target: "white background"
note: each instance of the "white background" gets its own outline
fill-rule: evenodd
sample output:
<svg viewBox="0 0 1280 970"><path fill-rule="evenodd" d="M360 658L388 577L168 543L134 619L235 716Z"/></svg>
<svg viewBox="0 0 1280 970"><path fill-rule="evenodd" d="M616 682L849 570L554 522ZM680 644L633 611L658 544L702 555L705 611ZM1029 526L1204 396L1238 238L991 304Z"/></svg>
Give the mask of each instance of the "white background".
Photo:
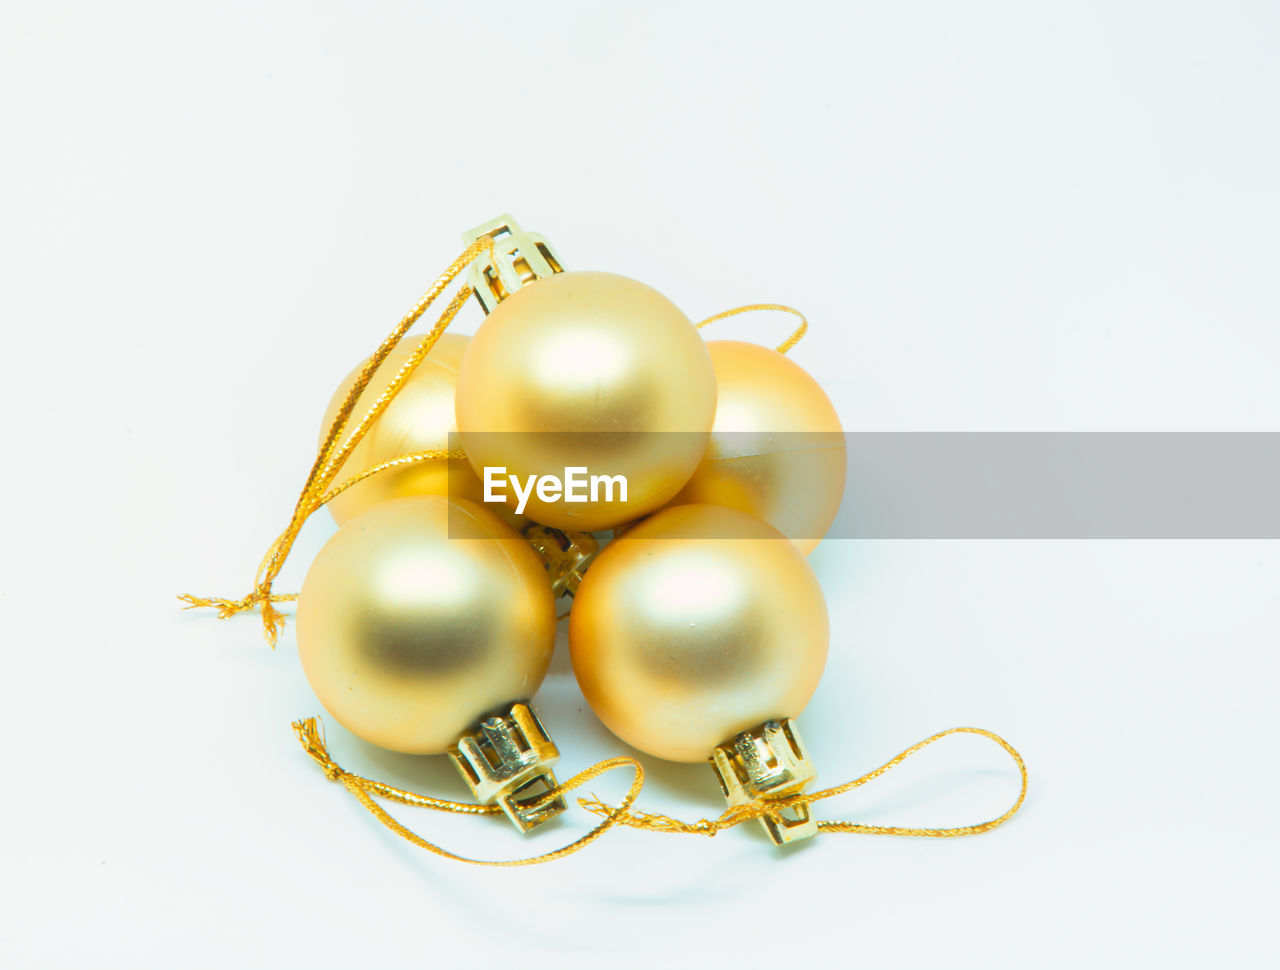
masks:
<svg viewBox="0 0 1280 970"><path fill-rule="evenodd" d="M484 870L444 862L395 839L304 758L288 722L320 711L298 668L291 629L273 655L255 621L180 612L179 591L240 595L296 497L328 394L459 250L458 233L505 210L550 236L570 267L620 271L660 288L696 318L745 301L800 305L814 326L792 357L822 381L850 430L1278 430L1279 32L1275 5L1258 2L560 4L544 3L5 4L0 52L0 263L3 267L0 586L0 961L9 966L502 966L522 953L539 965L736 965L834 956L865 967L1248 967L1275 960L1277 585L1280 549L1267 542L828 542L811 557L829 596L834 636L828 674L801 724L827 784L858 775L933 730L970 722L1002 732L1026 754L1034 787L1022 815L992 835L946 841L832 835L781 854L745 828L710 839L618 831L574 858L525 870ZM960 738L821 812L871 822L953 825L998 815L1017 788L998 748ZM538 702L571 770L622 749L583 708L561 647ZM548 850L587 826L584 814L523 842L497 822L404 811L422 834L492 859ZM447 763L378 753L328 722L333 752L349 768L446 797L464 794ZM710 769L647 761L646 807L698 818L721 810ZM316 517L279 585L292 590L332 525ZM719 334L776 340L785 320L718 323ZM619 775L594 787L614 799L626 785Z"/></svg>

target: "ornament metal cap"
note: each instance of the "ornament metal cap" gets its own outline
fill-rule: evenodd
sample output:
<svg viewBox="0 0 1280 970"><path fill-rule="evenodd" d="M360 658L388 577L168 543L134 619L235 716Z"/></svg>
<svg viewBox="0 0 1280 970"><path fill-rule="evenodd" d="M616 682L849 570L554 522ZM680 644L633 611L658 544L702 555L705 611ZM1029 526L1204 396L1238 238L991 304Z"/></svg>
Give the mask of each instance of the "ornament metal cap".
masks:
<svg viewBox="0 0 1280 970"><path fill-rule="evenodd" d="M711 760L724 794L730 806L738 806L761 801L765 802L798 794L817 776L799 733L790 719L771 720L737 735L730 741L715 748ZM812 837L817 834L817 823L811 816L807 804L780 807L776 813L759 817L774 845L781 845Z"/></svg>
<svg viewBox="0 0 1280 970"><path fill-rule="evenodd" d="M558 786L551 768L558 760L559 752L530 708L525 703L514 703L505 711L483 719L475 731L462 737L448 754L480 804L499 804L512 823L522 832L527 832L565 811L568 806L562 794L546 801L546 795Z"/></svg>
<svg viewBox="0 0 1280 970"><path fill-rule="evenodd" d="M480 256L471 267L468 280L486 314L492 312L499 302L528 283L563 271L563 266L548 240L540 234L523 230L510 214L503 214L462 234L463 243L469 245L486 236L492 237L494 244L491 256Z"/></svg>
<svg viewBox="0 0 1280 970"><path fill-rule="evenodd" d="M590 533L558 529L535 523L524 529L524 536L543 561L555 596L575 595L586 569L599 551L599 541Z"/></svg>

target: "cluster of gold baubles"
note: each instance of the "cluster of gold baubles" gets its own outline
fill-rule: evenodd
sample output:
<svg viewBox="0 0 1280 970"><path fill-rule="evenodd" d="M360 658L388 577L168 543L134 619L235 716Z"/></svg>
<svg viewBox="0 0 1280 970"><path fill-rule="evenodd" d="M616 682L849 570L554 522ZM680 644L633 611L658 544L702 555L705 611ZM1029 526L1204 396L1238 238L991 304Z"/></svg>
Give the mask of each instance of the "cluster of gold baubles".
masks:
<svg viewBox="0 0 1280 970"><path fill-rule="evenodd" d="M456 753L459 739L476 733L534 694L548 669L555 640L556 604L544 562L522 532L538 525L568 532L620 531L591 563L575 593L568 627L572 665L586 700L610 731L642 752L674 761L702 761L758 741L760 727L799 715L816 688L828 649L827 609L806 557L833 521L843 488L845 457L837 414L818 384L796 364L771 348L730 340L707 342L684 313L654 288L620 275L562 270L545 242L506 220L489 225L508 244L472 274L491 281L522 270L521 284L502 292L473 338L444 333L347 460L342 478L403 455L461 445L467 457L381 470L336 497L329 506L340 527L311 565L298 600L297 633L302 667L321 702L349 731L377 745L407 753ZM482 501L482 469L501 466L514 476L558 474L571 465L602 469L628 479L627 499L571 504L530 498L524 512ZM395 350L362 394L362 402L375 400L412 348ZM357 369L334 394L325 428L348 392ZM826 435L824 447L797 447L803 433Z"/></svg>

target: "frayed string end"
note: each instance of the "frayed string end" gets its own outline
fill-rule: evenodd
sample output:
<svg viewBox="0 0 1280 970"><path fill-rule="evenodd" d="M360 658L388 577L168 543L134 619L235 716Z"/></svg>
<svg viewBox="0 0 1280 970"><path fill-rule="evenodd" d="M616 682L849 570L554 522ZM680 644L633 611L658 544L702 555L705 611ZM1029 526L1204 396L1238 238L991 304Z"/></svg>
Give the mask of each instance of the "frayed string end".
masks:
<svg viewBox="0 0 1280 970"><path fill-rule="evenodd" d="M227 619L260 606L265 638L274 650L286 623L286 615L274 607L276 603L293 601L297 600L297 594L271 594L269 584L240 599L235 600L219 597L201 597L190 594L181 594L177 598L185 604L184 609L205 608L215 608L219 619Z"/></svg>
<svg viewBox="0 0 1280 970"><path fill-rule="evenodd" d="M312 717L293 722L292 726L296 736L307 754L320 766L329 780L337 780L346 772L329 756L322 726L318 718Z"/></svg>

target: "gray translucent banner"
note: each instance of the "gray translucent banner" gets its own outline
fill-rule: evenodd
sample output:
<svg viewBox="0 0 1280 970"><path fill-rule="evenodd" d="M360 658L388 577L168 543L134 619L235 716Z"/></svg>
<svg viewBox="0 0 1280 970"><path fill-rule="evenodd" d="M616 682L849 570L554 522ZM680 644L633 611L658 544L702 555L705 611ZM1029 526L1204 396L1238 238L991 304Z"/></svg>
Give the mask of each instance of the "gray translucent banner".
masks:
<svg viewBox="0 0 1280 970"><path fill-rule="evenodd" d="M1280 433L1063 433L864 433L847 435L847 472L844 500L829 535L836 538L930 539L1280 539Z"/></svg>
<svg viewBox="0 0 1280 970"><path fill-rule="evenodd" d="M717 503L768 507L793 539L822 539L822 507L840 505L825 537L832 539L1280 539L1280 433L919 432L831 433L717 433L711 447L717 459L699 468L701 489L686 489L680 499L714 496ZM649 455L678 452L691 435L545 435L552 452L564 447L576 464L597 453L605 457L590 474L612 475L611 459L637 448ZM527 453L530 434L493 436L497 452ZM838 488L841 446L844 451L843 491Z"/></svg>

